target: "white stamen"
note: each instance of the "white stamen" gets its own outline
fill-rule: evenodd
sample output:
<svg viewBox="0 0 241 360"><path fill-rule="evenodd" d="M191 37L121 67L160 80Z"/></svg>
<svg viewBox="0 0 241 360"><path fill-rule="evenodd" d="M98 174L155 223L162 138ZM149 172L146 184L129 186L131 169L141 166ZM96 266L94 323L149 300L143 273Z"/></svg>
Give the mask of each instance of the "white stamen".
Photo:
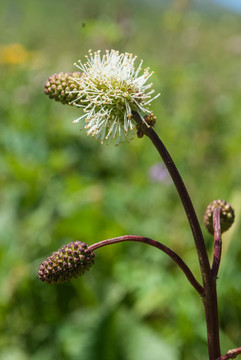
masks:
<svg viewBox="0 0 241 360"><path fill-rule="evenodd" d="M143 61L141 60L139 66L135 69L134 65L136 57L128 53L120 53L114 50L106 51L102 57L100 51L94 52L90 50L84 64L80 59L76 65L82 72L81 77L72 79L80 86L81 91L70 91L71 94L75 93L76 97L72 104L83 108L85 114L72 122L76 123L85 118L86 124L87 134L93 136L102 142L106 141L108 143L115 138L117 146L120 142L130 141L133 137L136 124L132 116L132 112L137 112L145 124L149 126L144 118L145 114L150 114L150 103L161 94L151 97L154 91L150 89L153 85L147 82L153 73L147 67L139 77Z"/></svg>

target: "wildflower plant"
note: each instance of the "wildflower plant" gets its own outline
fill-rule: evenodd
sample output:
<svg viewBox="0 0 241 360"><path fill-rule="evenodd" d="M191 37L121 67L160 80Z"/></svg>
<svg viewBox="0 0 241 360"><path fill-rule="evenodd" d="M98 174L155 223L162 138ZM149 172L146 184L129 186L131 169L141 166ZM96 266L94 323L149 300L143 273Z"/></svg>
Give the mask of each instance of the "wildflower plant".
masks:
<svg viewBox="0 0 241 360"><path fill-rule="evenodd" d="M100 51L94 52L90 50L85 62L79 61L76 65L79 72L54 74L48 78L45 84L45 93L51 98L66 104L80 107L82 111L80 117L72 122L81 124L81 128L85 128L87 133L103 143L113 142L117 144L130 141L136 134L139 139L145 135L149 138L159 153L173 181L185 211L192 233L198 257L202 279L202 284L198 281L188 266L176 252L158 241L145 237L133 235L127 235L101 241L89 246L79 241L72 242L48 257L39 267L39 279L47 283L55 283L68 281L85 273L94 264L94 251L102 247L120 242L131 241L144 243L160 250L168 255L180 268L201 299L204 307L207 329L207 340L209 360L226 360L234 358L241 353L241 347L229 351L221 356L219 333L218 304L216 286L221 258L222 242L222 233L228 230L234 221L234 211L229 203L223 200L215 200L208 205L204 216L204 223L207 229L213 236L214 240L213 259L212 264L209 260L203 234L192 202L186 187L167 149L153 128L156 121L151 109L152 101L160 95L155 95L149 80L152 74L148 68L142 71L142 61L135 67L136 57L131 54L110 50L102 56Z"/></svg>

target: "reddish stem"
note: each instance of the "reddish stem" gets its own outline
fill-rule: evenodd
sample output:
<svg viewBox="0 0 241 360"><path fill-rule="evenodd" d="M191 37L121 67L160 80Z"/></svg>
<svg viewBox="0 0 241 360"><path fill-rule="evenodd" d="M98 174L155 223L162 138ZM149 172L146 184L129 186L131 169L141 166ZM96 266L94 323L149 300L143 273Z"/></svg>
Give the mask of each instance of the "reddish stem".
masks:
<svg viewBox="0 0 241 360"><path fill-rule="evenodd" d="M203 300L205 310L207 329L209 360L215 360L221 355L219 339L219 329L217 305L216 283L213 279L212 275L206 247L203 236L197 216L188 192L180 174L175 164L165 146L154 130L146 125L138 114L134 112L134 117L142 133L149 137L155 147L161 156L170 174L175 185L187 216L192 232L198 256L203 282L203 286L205 290L205 294Z"/></svg>
<svg viewBox="0 0 241 360"><path fill-rule="evenodd" d="M172 250L166 246L159 242L146 237L137 236L133 235L124 235L126 236L122 236L101 241L90 246L87 248L91 251L93 251L99 248L104 246L113 244L126 241L132 241L145 243L152 246L157 248L165 253L175 261L175 262L181 269L184 273L191 284L200 295L203 296L204 294L204 289L199 283L196 279L191 271L184 261Z"/></svg>
<svg viewBox="0 0 241 360"><path fill-rule="evenodd" d="M225 360L232 359L236 358L240 353L241 355L241 347L237 348L232 350L230 350L224 355L223 355L217 359L215 360Z"/></svg>
<svg viewBox="0 0 241 360"><path fill-rule="evenodd" d="M174 162L165 146L157 134L152 128L147 126L140 117L138 113L134 113L134 118L138 125L141 129L144 134L149 137L155 147L161 156L174 183L187 216L193 235L197 251L201 269L204 284L210 284L211 280L211 272L210 265L205 244L203 236L201 229L195 210L188 192L186 187L178 170Z"/></svg>
<svg viewBox="0 0 241 360"><path fill-rule="evenodd" d="M214 252L213 256L212 273L213 278L216 278L217 276L220 264L222 247L221 229L220 222L220 207L218 207L214 209L213 214L213 218L214 238Z"/></svg>

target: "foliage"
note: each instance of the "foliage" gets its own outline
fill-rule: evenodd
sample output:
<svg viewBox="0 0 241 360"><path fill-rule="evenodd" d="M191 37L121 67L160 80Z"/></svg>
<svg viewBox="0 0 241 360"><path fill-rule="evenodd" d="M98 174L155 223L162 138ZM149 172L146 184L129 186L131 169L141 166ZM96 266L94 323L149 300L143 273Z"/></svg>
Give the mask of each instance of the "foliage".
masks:
<svg viewBox="0 0 241 360"><path fill-rule="evenodd" d="M155 70L153 78L154 88L162 94L153 106L157 121L156 129L175 160L186 183L201 221L207 204L219 197L231 202L236 212L235 228L223 236L223 255L218 285L223 352L240 344L241 324L241 248L239 244L241 200L240 178L241 174L241 127L240 78L241 26L239 17L226 13L216 15L196 10L190 4L179 8L177 2L166 8L136 2L98 1L59 1L57 5L50 1L32 2L24 0L15 4L6 0L1 2L1 44L0 67L2 83L0 91L1 104L0 109L0 225L0 357L9 360L45 359L82 360L109 360L206 359L207 355L204 315L201 302L180 271L162 254L141 244L121 244L96 252L96 264L85 277L61 285L47 285L38 281L37 270L41 261L65 243L78 240L91 244L102 239L127 234L148 236L167 244L180 254L199 277L197 259L189 228L183 210L170 181L156 182L150 176L150 168L161 160L146 137L116 147L101 145L81 132L70 122L80 114L77 109L49 101L43 92L44 81L49 74L60 71L74 71L72 63L90 48L94 50L112 48L133 53L144 59L144 64ZM204 233L211 251L212 236Z"/></svg>

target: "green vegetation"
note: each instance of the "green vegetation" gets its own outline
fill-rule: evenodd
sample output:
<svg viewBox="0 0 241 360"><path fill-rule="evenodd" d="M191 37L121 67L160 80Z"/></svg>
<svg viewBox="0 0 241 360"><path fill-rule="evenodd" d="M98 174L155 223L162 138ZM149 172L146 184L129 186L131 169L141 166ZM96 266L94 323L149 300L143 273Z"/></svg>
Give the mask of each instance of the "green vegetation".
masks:
<svg viewBox="0 0 241 360"><path fill-rule="evenodd" d="M220 198L232 203L236 214L235 226L223 236L223 253L218 284L222 352L240 345L241 331L241 255L240 232L241 192L241 81L240 77L241 27L240 17L227 13L210 13L195 9L187 2L176 1L167 8L142 2L114 1L26 1L15 2L3 0L0 6L0 71L1 77L0 100L0 358L7 360L98 360L203 360L207 358L206 332L203 308L200 300L179 269L164 254L142 244L119 244L96 251L95 266L83 277L65 284L47 285L38 279L37 273L40 262L67 242L79 240L89 245L106 238L127 234L148 236L169 246L184 258L196 276L200 279L198 263L190 230L175 189L169 181L152 182L149 175L150 168L161 160L147 137L117 147L101 145L71 122L79 116L80 110L51 101L45 95L43 89L47 76L60 71L71 72L76 70L72 64L87 53L89 48L96 50L115 49L134 53L156 72L152 77L153 87L162 94L153 104L153 111L157 118L156 130L173 157L188 188L201 222L206 207L212 200ZM211 254L213 237L202 226Z"/></svg>

